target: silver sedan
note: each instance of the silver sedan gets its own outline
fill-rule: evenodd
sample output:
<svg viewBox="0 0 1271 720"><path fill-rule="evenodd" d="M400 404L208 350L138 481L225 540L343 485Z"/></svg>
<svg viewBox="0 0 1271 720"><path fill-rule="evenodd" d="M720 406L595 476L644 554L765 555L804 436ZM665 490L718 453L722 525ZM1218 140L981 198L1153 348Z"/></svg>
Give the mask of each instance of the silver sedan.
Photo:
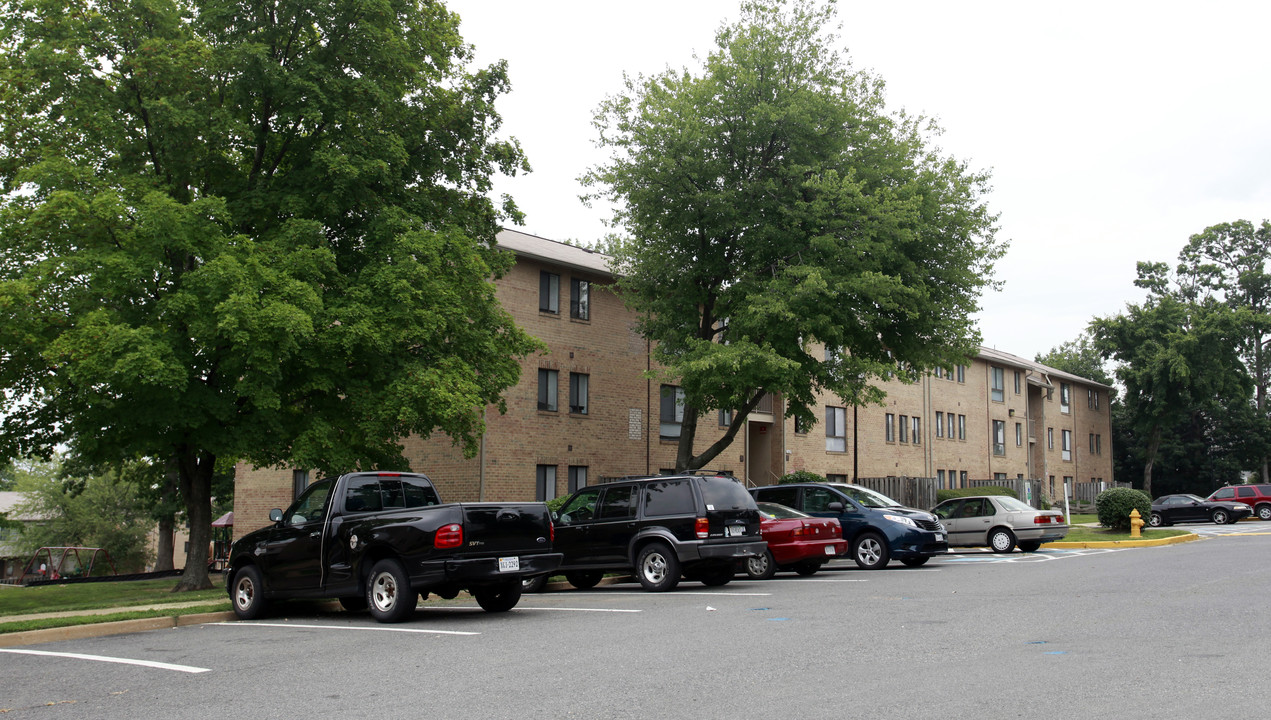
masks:
<svg viewBox="0 0 1271 720"><path fill-rule="evenodd" d="M955 498L939 504L932 511L944 526L948 534L949 547L960 546L966 547L987 546L997 553L1009 553L1017 544L1021 551L1030 552L1037 550L1043 543L1058 541L1068 534L1069 527L1062 512L1051 510L1038 510L1013 497L1001 495L987 495Z"/></svg>

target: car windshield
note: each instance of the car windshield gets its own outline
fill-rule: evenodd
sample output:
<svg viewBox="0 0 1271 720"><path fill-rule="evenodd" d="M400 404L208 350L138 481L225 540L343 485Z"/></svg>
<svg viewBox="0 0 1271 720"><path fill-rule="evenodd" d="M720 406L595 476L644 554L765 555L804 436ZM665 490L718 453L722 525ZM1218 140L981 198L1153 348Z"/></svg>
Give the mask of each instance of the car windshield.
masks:
<svg viewBox="0 0 1271 720"><path fill-rule="evenodd" d="M1191 494L1183 494L1178 497L1188 500L1198 502L1204 502L1204 500L1198 496Z"/></svg>
<svg viewBox="0 0 1271 720"><path fill-rule="evenodd" d="M762 515L765 519L783 519L804 518L811 517L803 513L794 509L780 504L764 502L759 502L757 505Z"/></svg>
<svg viewBox="0 0 1271 720"><path fill-rule="evenodd" d="M845 494L865 507L876 508L901 507L901 504L882 494L859 485L835 485L836 489Z"/></svg>
<svg viewBox="0 0 1271 720"><path fill-rule="evenodd" d="M1009 512L1029 511L1033 511L1036 509L1015 498L1008 496L995 496L993 499L1002 509Z"/></svg>

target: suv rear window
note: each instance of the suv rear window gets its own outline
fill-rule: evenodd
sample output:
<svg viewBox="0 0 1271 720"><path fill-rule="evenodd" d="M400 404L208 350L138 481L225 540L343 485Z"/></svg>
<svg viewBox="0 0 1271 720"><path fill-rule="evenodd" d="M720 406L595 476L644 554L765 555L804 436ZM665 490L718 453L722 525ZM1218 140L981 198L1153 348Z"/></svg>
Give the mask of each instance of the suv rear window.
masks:
<svg viewBox="0 0 1271 720"><path fill-rule="evenodd" d="M695 513L695 504L691 487L687 481L683 480L648 482L644 488L645 515L649 517L662 517L676 515L690 515Z"/></svg>
<svg viewBox="0 0 1271 720"><path fill-rule="evenodd" d="M753 507L754 500L750 496L740 482L735 479L715 476L700 477L703 497L707 510L730 510L747 509Z"/></svg>

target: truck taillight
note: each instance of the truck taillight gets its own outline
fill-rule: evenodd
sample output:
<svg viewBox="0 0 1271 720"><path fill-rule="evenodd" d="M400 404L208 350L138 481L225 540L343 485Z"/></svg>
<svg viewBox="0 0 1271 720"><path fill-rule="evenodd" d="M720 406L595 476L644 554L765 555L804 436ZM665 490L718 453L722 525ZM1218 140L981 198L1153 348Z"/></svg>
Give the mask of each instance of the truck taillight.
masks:
<svg viewBox="0 0 1271 720"><path fill-rule="evenodd" d="M555 530L554 523L549 522L549 541L554 543L555 537Z"/></svg>
<svg viewBox="0 0 1271 720"><path fill-rule="evenodd" d="M695 530L697 538L702 539L706 539L709 535L709 522L707 518L703 517L697 517L695 524Z"/></svg>
<svg viewBox="0 0 1271 720"><path fill-rule="evenodd" d="M434 539L434 547L440 549L456 548L462 546L463 542L463 529L461 524L453 523L439 528L436 533Z"/></svg>

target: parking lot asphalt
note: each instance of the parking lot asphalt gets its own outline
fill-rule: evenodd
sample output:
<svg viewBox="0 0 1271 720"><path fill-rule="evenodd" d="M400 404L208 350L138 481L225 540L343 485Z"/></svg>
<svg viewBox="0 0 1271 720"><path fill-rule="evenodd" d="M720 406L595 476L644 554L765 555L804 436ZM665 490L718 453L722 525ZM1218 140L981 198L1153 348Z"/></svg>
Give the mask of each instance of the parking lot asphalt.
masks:
<svg viewBox="0 0 1271 720"><path fill-rule="evenodd" d="M55 628L0 634L0 647L15 647L70 640L140 632L151 630L234 620L235 616L231 611L221 612L165 616L123 621L91 623ZM64 612L0 616L0 623L56 617L79 617L137 611L176 609L204 603L175 603ZM1045 549L1085 549L1150 547L1188 542L1200 539L1199 534L1191 534L1160 539L1105 542L1057 542L1044 545ZM602 580L603 585L633 582L631 577L613 577ZM570 588L568 584L559 582L558 587L548 586L548 590ZM339 607L332 603L333 610Z"/></svg>

